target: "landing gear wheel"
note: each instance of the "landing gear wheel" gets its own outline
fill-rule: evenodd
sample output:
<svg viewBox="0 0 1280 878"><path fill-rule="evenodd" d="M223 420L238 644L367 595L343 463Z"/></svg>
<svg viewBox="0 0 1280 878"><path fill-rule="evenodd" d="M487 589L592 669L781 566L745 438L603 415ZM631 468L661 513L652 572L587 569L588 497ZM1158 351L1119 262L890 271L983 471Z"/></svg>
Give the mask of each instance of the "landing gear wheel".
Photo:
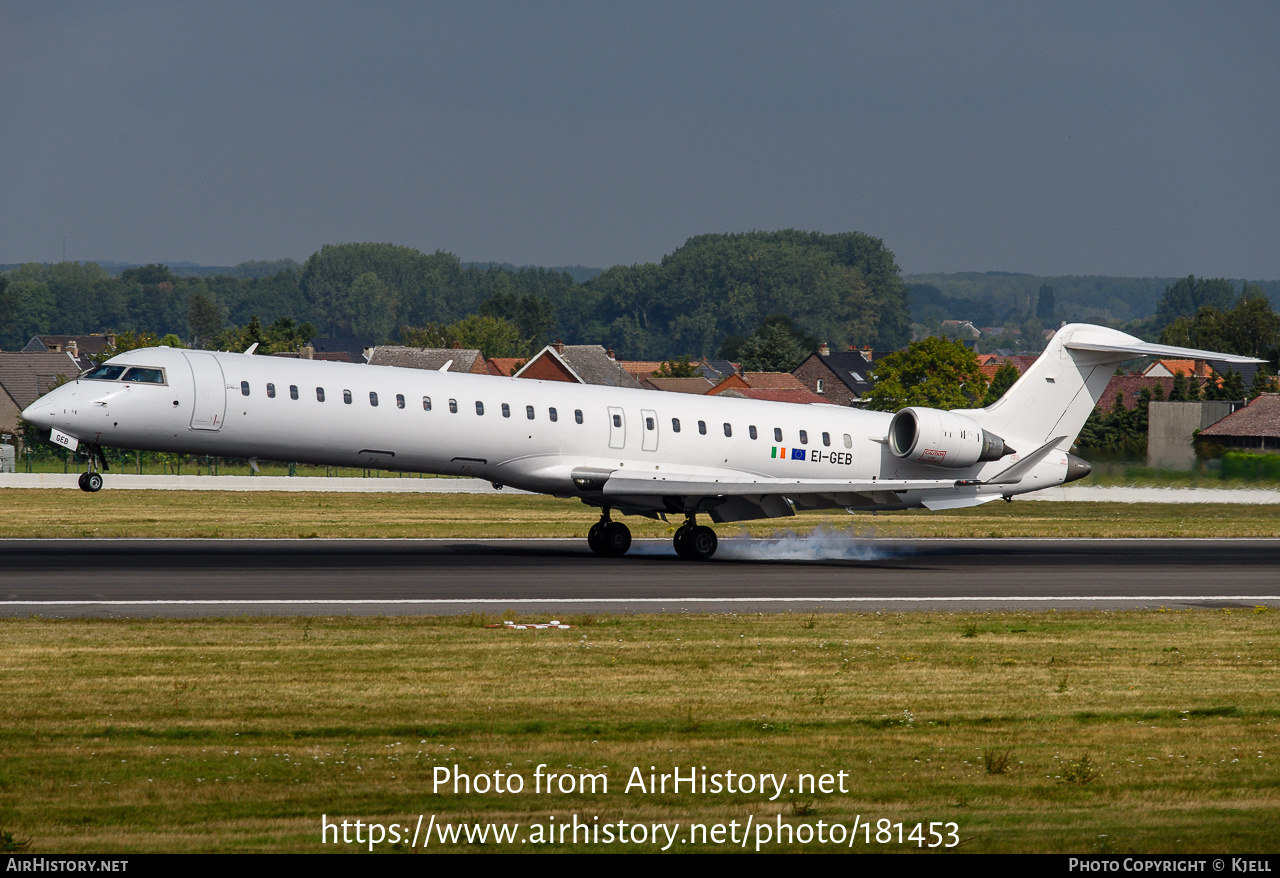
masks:
<svg viewBox="0 0 1280 878"><path fill-rule="evenodd" d="M677 529L674 535L673 540L674 547L678 556L687 560L697 560L692 554L689 547L691 534L695 526L687 523Z"/></svg>
<svg viewBox="0 0 1280 878"><path fill-rule="evenodd" d="M101 490L103 486L103 478L100 473L94 472L89 472L82 475L80 481L80 486L82 490L90 493L95 493Z"/></svg>
<svg viewBox="0 0 1280 878"><path fill-rule="evenodd" d="M78 485L81 490L86 492L90 491L86 484L86 481L89 474L88 472L84 472L86 473L81 473L78 479Z"/></svg>
<svg viewBox="0 0 1280 878"><path fill-rule="evenodd" d="M592 525L588 532L587 538L590 549L597 554L606 554L601 538L601 535L606 522L601 521Z"/></svg>
<svg viewBox="0 0 1280 878"><path fill-rule="evenodd" d="M693 529L686 539L686 544L688 553L687 557L698 560L708 560L713 556L718 546L718 540L716 534L709 526L698 526Z"/></svg>
<svg viewBox="0 0 1280 878"><path fill-rule="evenodd" d="M619 557L626 554L630 547L632 539L629 529L623 523L611 521L603 524L602 530L599 538L599 542L603 549L602 554L615 557Z"/></svg>

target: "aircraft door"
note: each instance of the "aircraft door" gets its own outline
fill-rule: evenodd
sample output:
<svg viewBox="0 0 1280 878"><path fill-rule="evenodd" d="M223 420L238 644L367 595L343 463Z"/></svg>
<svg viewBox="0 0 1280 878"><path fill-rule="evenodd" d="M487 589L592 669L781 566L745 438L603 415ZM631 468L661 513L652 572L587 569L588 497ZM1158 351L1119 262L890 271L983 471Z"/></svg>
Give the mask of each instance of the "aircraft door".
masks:
<svg viewBox="0 0 1280 878"><path fill-rule="evenodd" d="M651 410L641 410L642 428L642 450L647 451L656 451L658 447L658 418L655 412Z"/></svg>
<svg viewBox="0 0 1280 878"><path fill-rule="evenodd" d="M191 430L216 431L220 429L224 420L226 405L226 391L224 375L216 357L208 353L183 351L183 353L189 364L194 379L195 399L190 426Z"/></svg>
<svg viewBox="0 0 1280 878"><path fill-rule="evenodd" d="M625 425L625 417L622 408L610 406L608 410L609 416L609 447L615 449L624 449L626 432Z"/></svg>

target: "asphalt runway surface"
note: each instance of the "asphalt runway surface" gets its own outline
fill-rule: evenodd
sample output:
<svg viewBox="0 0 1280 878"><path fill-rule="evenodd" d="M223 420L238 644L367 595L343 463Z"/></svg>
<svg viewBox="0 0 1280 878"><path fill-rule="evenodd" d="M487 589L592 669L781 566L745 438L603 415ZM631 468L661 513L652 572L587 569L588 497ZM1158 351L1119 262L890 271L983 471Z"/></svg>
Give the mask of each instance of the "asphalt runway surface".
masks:
<svg viewBox="0 0 1280 878"><path fill-rule="evenodd" d="M668 541L637 540L626 558L606 559L592 555L582 540L0 540L0 615L66 617L296 615L428 615L516 610L523 614L874 611L878 610L1103 609L1280 606L1280 540L1099 540L1093 539L871 540L821 533L807 539L725 539L712 562L686 562L676 557Z"/></svg>

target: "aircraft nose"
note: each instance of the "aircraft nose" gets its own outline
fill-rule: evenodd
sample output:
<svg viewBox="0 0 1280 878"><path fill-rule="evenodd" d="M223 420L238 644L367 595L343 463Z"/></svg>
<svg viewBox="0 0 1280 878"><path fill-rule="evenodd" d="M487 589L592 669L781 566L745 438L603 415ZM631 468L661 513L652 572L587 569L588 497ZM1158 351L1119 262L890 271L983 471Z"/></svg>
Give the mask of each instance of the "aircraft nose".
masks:
<svg viewBox="0 0 1280 878"><path fill-rule="evenodd" d="M56 413L56 402L54 398L58 391L54 391L41 397L22 411L22 418L42 429L48 429L53 427Z"/></svg>

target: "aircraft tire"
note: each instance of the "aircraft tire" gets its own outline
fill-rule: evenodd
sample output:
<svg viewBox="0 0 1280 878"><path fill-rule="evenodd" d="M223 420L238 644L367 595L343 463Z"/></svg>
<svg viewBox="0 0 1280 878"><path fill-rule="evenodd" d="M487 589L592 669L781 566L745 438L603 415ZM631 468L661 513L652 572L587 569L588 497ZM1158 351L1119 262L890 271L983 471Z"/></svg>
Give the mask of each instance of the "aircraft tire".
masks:
<svg viewBox="0 0 1280 878"><path fill-rule="evenodd" d="M91 490L87 487L86 480L89 473L85 472L80 474L78 481L78 485L80 489L85 492Z"/></svg>
<svg viewBox="0 0 1280 878"><path fill-rule="evenodd" d="M604 526L603 522L597 522L590 527L587 537L588 544L593 553L602 555L606 553L601 537L601 534Z"/></svg>
<svg viewBox="0 0 1280 878"><path fill-rule="evenodd" d="M629 530L624 523L611 521L605 524L602 530L599 541L604 549L603 554L615 557L621 557L630 549L632 538Z"/></svg>
<svg viewBox="0 0 1280 878"><path fill-rule="evenodd" d="M95 493L101 490L103 486L103 478L100 473L93 472L84 474L84 490L91 493Z"/></svg>
<svg viewBox="0 0 1280 878"><path fill-rule="evenodd" d="M673 539L673 545L678 556L687 560L692 560L694 559L689 550L689 537L690 533L694 528L686 524L678 528L675 533Z"/></svg>
<svg viewBox="0 0 1280 878"><path fill-rule="evenodd" d="M714 554L718 546L718 540L714 530L704 525L694 528L686 541L690 558L698 560L709 560Z"/></svg>

